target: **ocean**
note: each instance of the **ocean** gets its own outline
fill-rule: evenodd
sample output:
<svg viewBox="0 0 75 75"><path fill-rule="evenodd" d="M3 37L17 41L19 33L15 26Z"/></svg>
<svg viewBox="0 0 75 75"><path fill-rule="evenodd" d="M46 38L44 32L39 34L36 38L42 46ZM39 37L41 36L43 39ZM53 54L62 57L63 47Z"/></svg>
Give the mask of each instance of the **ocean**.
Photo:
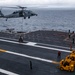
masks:
<svg viewBox="0 0 75 75"><path fill-rule="evenodd" d="M65 31L65 32L69 30L74 31L75 31L75 10L71 9L73 10L69 9L71 10L67 9L69 10L62 9L64 10L59 9L61 10L56 9L58 10L54 9L55 10L49 9L33 9L31 10L39 15L37 16L31 17L30 19L26 18L28 19L18 18L12 18L7 20L7 22L4 18L0 18L0 31L8 29L12 29L12 28L16 31L32 32L34 31L41 30L54 30L61 31ZM2 11L4 15L10 14L15 10L2 10Z"/></svg>

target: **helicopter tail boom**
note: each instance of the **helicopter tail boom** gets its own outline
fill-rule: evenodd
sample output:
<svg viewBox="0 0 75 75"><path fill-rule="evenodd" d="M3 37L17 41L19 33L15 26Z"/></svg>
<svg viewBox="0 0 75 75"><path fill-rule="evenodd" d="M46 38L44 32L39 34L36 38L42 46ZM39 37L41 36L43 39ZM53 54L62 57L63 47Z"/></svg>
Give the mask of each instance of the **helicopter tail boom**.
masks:
<svg viewBox="0 0 75 75"><path fill-rule="evenodd" d="M4 17L4 15L0 9L0 17Z"/></svg>

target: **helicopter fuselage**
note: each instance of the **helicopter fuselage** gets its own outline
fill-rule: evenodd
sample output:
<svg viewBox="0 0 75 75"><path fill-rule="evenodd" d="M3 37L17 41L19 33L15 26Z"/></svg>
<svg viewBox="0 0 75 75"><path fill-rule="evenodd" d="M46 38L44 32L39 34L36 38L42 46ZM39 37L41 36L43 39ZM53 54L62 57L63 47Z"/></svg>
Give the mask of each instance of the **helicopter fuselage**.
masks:
<svg viewBox="0 0 75 75"><path fill-rule="evenodd" d="M7 15L3 15L2 11L1 13L0 16L1 14L0 18L7 18L5 19L11 18L15 18L24 17L25 20L27 16L28 18L28 19L32 16L36 16L38 15L33 12L29 10L17 10L19 11L15 11L11 14Z"/></svg>

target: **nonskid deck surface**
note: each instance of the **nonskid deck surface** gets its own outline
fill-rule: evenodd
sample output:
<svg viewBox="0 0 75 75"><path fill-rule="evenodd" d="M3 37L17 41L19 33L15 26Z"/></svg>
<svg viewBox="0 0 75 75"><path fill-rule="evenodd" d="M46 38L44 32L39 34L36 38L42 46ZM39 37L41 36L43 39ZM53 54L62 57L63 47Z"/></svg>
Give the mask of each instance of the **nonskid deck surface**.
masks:
<svg viewBox="0 0 75 75"><path fill-rule="evenodd" d="M22 36L24 40L24 41L28 41L42 43L47 44L56 45L63 46L70 47L70 45L73 41L73 39L75 36L75 34L72 34L71 32L71 38L69 38L69 33L67 32L53 31L34 31L36 32L22 33L12 33L0 32L0 38L7 38L8 40L8 38L12 40L16 39L18 42L18 40L21 34ZM74 44L71 45L74 46ZM75 41L75 40L74 39L74 41Z"/></svg>
<svg viewBox="0 0 75 75"><path fill-rule="evenodd" d="M17 75L61 75L59 74L64 75L75 75L75 72L73 72L71 73L66 71L62 71L58 69L58 62L62 59L66 57L71 51L69 50L69 46L67 45L69 41L65 41L63 40L69 35L66 33L62 32L58 32L52 31L54 32L48 31L39 31L35 32L29 33L25 35L24 36L24 43L20 43L17 41L17 37L16 35L13 39L12 37L8 38L8 35L5 35L5 37L3 33L2 36L0 34L1 39L0 37L0 65L1 63L0 69L0 73L1 73L0 75L6 75L7 75L8 72L8 75L12 75L12 74ZM61 57L59 58L57 57L58 51L61 51ZM39 38L37 35L37 38L34 38L34 41L32 37L34 33L34 35L35 35L39 34ZM51 45L51 42L46 42L50 39L50 37L53 42ZM30 64L30 60L32 63L32 69L31 71ZM54 35L56 34L54 33L60 33L60 36L57 35L59 34ZM58 45L61 43L64 43L65 42L65 44ZM36 41L38 40L36 39L40 39L41 41ZM29 39L31 36L32 40L30 39ZM58 41L61 41L59 44ZM44 34L45 32L45 36L44 38ZM62 38L60 39L56 39L58 38ZM42 43L42 40L44 41ZM53 41L52 39L53 36ZM43 39L48 39L46 40ZM28 36L29 38L27 38ZM55 36L56 38L54 38ZM29 36L30 34L30 37ZM62 36L64 37L61 37Z"/></svg>

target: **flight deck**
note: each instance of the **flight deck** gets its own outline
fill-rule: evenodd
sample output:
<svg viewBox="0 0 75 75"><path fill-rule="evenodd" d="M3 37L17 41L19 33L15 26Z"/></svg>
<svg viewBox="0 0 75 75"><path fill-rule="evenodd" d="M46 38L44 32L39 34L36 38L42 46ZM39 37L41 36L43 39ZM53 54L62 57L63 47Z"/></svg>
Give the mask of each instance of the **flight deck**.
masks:
<svg viewBox="0 0 75 75"><path fill-rule="evenodd" d="M66 39L68 34L66 33L67 34L60 33L63 35L59 35L61 36L59 37L57 35L53 34L54 33L57 33L58 34L58 32L53 32L51 33L47 32L47 35L45 31L45 35L47 36L43 37L44 32L42 30L42 33L36 32L40 34L36 35L37 36L31 35L30 34L30 33L25 35L24 42L22 43L18 42L18 38L17 40L18 36L17 38L16 35L14 37L10 37L14 34L11 35L11 34L2 35L4 34L0 33L0 65L1 63L0 68L0 75L61 75L59 74L64 75L75 75L75 71L73 72L64 71L64 70L62 71L58 68L60 60L64 59L67 55L71 53L69 46L69 41L65 41L65 39ZM58 51L62 52L61 53L61 57L58 57ZM39 39L36 38L31 38L34 37L39 37ZM50 40L52 40L50 43L50 41L48 42L49 39ZM42 40L41 37L39 35L43 36L42 37ZM73 47L74 49L74 45L73 43ZM54 38L54 37L58 37L56 38ZM59 43L59 40L61 41ZM32 33L35 34L37 33ZM53 36L53 40L52 39L52 38ZM54 35L52 36L52 35L52 34ZM28 36L30 35L30 37ZM62 36L63 36L62 38L61 37ZM28 39L29 37L29 41ZM61 38L61 39L58 39L60 38ZM30 40L32 39L32 41ZM45 39L48 39L48 40L47 40ZM8 36L9 35L11 36ZM65 42L65 45L64 43Z"/></svg>

